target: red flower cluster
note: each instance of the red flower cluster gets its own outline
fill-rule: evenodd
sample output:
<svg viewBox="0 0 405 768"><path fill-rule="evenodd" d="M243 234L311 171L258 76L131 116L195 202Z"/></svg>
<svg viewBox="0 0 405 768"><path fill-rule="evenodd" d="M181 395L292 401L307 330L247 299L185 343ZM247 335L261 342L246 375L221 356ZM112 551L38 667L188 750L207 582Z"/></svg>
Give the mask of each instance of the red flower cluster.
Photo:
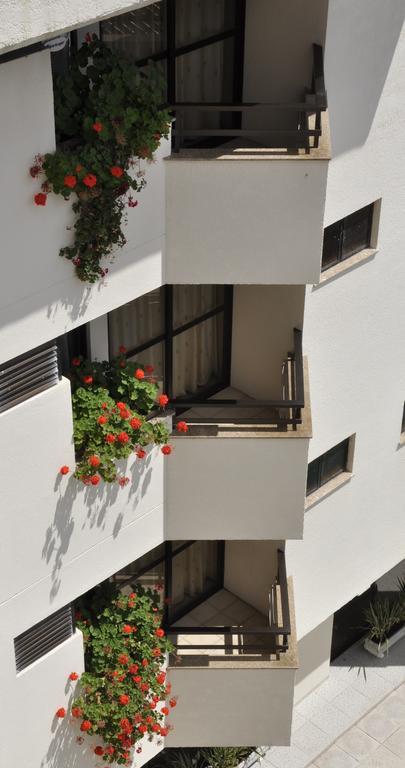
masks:
<svg viewBox="0 0 405 768"><path fill-rule="evenodd" d="M187 433L188 431L188 426L186 422L184 421L178 421L176 425L176 430L181 433Z"/></svg>
<svg viewBox="0 0 405 768"><path fill-rule="evenodd" d="M169 445L167 444L162 446L161 451L164 455L170 455L172 451L172 447Z"/></svg>
<svg viewBox="0 0 405 768"><path fill-rule="evenodd" d="M124 172L122 168L118 166L112 166L110 169L111 175L115 177L116 178L121 178Z"/></svg>
<svg viewBox="0 0 405 768"><path fill-rule="evenodd" d="M100 133L103 129L103 124L99 121L95 121L92 126L92 128L95 132Z"/></svg>
<svg viewBox="0 0 405 768"><path fill-rule="evenodd" d="M47 201L47 195L41 192L34 195L34 201L37 206L45 206Z"/></svg>
<svg viewBox="0 0 405 768"><path fill-rule="evenodd" d="M83 184L89 188L93 188L97 183L97 178L94 174L88 173L84 176L83 180Z"/></svg>
<svg viewBox="0 0 405 768"><path fill-rule="evenodd" d="M166 408L164 407L168 404L169 400L168 396L165 394L161 394L158 398L158 403L161 408Z"/></svg>
<svg viewBox="0 0 405 768"><path fill-rule="evenodd" d="M77 182L77 177L74 175L66 175L64 178L64 185L71 189L72 189L76 186Z"/></svg>
<svg viewBox="0 0 405 768"><path fill-rule="evenodd" d="M134 376L137 380L141 380L145 378L145 374L143 370L139 368L135 370Z"/></svg>
<svg viewBox="0 0 405 768"><path fill-rule="evenodd" d="M60 469L60 474L65 475L69 473L69 467L67 465L63 465Z"/></svg>

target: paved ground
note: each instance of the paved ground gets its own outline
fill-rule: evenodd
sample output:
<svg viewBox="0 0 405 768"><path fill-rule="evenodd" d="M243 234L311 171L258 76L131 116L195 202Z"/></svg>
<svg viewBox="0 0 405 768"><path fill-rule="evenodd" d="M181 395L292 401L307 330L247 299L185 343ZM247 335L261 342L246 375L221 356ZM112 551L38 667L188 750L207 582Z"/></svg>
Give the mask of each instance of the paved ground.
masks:
<svg viewBox="0 0 405 768"><path fill-rule="evenodd" d="M329 679L303 700L294 709L292 742L290 747L273 747L266 752L262 762L262 768L405 768L405 639L390 649L387 659L379 660L364 651L361 645L355 645L335 661L331 667Z"/></svg>

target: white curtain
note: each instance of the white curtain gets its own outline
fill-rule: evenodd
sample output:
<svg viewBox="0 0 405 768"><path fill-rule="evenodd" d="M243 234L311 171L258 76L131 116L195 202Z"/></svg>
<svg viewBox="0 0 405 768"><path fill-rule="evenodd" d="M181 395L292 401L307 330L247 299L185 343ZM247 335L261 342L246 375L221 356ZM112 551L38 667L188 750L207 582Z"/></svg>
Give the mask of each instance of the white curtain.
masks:
<svg viewBox="0 0 405 768"><path fill-rule="evenodd" d="M189 597L191 599L199 595L217 579L217 564L218 552L216 542L208 542L200 541L195 543L173 558L172 587L172 600L174 605L181 603Z"/></svg>
<svg viewBox="0 0 405 768"><path fill-rule="evenodd" d="M202 387L217 379L221 367L223 355L223 314L221 313L175 336L173 340L173 393L175 397L196 392ZM111 356L118 354L121 344L130 350L164 333L164 290L160 288L145 295L109 313L109 332ZM173 318L174 328L178 328L222 303L223 294L217 286L173 286ZM160 342L135 355L131 358L144 365L153 365L154 375L161 382L164 372L164 343Z"/></svg>

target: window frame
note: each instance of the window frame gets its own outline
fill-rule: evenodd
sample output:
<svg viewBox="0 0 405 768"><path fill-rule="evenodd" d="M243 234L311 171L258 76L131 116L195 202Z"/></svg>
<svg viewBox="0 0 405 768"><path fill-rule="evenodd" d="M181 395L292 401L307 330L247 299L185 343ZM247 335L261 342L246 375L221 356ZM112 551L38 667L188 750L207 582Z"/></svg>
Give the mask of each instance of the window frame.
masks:
<svg viewBox="0 0 405 768"><path fill-rule="evenodd" d="M318 492L320 488L325 487L330 482L343 473L350 471L349 469L350 445L351 438L348 437L312 461L308 463L306 496L307 498L313 494ZM342 449L343 445L345 448L344 466L333 475L323 482L321 481L323 468L326 460ZM308 482L309 468L316 468L316 472L317 482L316 486L308 490Z"/></svg>
<svg viewBox="0 0 405 768"><path fill-rule="evenodd" d="M223 375L220 381L203 388L193 395L194 400L203 400L222 390L230 384L231 353L232 339L233 285L223 285L224 293L223 302L212 309L179 326L175 327L174 322L174 285L165 285L160 287L164 293L164 332L135 347L128 350L125 354L126 358L131 358L160 343L164 345L164 390L174 405L189 399L188 395L173 399L173 340L182 333L202 323L211 318L223 313ZM107 314L109 360L112 355L110 325L110 313Z"/></svg>
<svg viewBox="0 0 405 768"><path fill-rule="evenodd" d="M373 226L376 207L376 201L375 201L355 211L330 225L324 229L322 257L321 262L321 273L324 273L365 250L372 247L371 242L372 240ZM347 256L343 255L344 236L351 218L363 210L368 211L367 232L367 244ZM337 252L335 261L326 265L323 264L325 232L332 227L338 227L339 233L337 238L338 242Z"/></svg>
<svg viewBox="0 0 405 768"><path fill-rule="evenodd" d="M147 65L149 61L157 62L162 61L167 61L167 99L170 106L177 102L176 83L176 64L178 58L199 49L233 38L234 42L233 63L233 103L239 103L243 101L244 54L245 46L246 0L235 0L235 24L221 32L200 39L192 43L180 45L176 45L176 0L166 0L166 27L167 33L166 46L159 52L148 57L136 60L135 64L140 67ZM241 114L235 112L232 116L233 128L241 127ZM103 30L101 21L100 26L100 37L102 41Z"/></svg>
<svg viewBox="0 0 405 768"><path fill-rule="evenodd" d="M217 556L218 558L217 563L219 576L218 583L200 594L184 608L169 616L170 612L170 600L172 596L173 578L173 561L176 556L199 541L200 540L189 540L174 548L172 540L163 542L164 548L164 554L126 579L119 582L120 587L135 584L139 578L163 563L164 563L164 581L163 590L164 596L163 623L167 626L174 623L187 614L214 594L224 586L225 548L225 540L219 540L215 542L218 546ZM110 578L114 579L116 573Z"/></svg>

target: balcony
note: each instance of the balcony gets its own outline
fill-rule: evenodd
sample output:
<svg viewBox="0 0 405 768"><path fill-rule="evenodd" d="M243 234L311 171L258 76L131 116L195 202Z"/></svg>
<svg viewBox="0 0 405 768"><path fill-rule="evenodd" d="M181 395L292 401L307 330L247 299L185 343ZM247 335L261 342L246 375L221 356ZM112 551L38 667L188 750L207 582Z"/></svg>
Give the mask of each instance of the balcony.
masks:
<svg viewBox="0 0 405 768"><path fill-rule="evenodd" d="M306 363L302 356L302 333L294 329L294 347L280 363L279 399L265 399L265 388L274 392L269 381L269 373L257 352L257 348L268 349L266 342L267 326L262 328L262 335L251 348L251 359L244 338L245 328L240 338L234 324L231 386L206 401L189 401L182 399L175 403L177 415L175 420L185 420L190 427L187 433L173 435L174 450L166 469L166 537L170 539L225 539L231 535L233 539L287 539L302 538L308 446L311 433L311 423ZM271 370L274 378L277 369L277 350L273 350ZM250 291L251 287L243 286L240 291ZM243 357L238 358L238 345ZM261 287L265 299L267 291ZM253 374L256 365L257 379Z"/></svg>
<svg viewBox="0 0 405 768"><path fill-rule="evenodd" d="M330 156L326 93L323 72L323 54L321 46L313 45L312 87L301 89L301 97L286 87L286 92L293 92L295 100L271 102L258 100L235 103L175 103L174 149L166 164L167 218L167 248L166 261L167 281L175 283L236 283L303 284L319 282L323 227L323 217L328 161ZM251 70L258 66L252 50L246 66L244 96L256 97Z"/></svg>
<svg viewBox="0 0 405 768"><path fill-rule="evenodd" d="M294 620L292 585L286 576L284 554L275 542L226 542L224 588L189 613L168 630L177 649L169 661L168 675L179 698L177 707L173 714L173 728L166 742L167 746L201 746L258 745L263 744L284 745L289 743L292 713L295 670L298 666ZM251 715L245 718L247 704Z"/></svg>

